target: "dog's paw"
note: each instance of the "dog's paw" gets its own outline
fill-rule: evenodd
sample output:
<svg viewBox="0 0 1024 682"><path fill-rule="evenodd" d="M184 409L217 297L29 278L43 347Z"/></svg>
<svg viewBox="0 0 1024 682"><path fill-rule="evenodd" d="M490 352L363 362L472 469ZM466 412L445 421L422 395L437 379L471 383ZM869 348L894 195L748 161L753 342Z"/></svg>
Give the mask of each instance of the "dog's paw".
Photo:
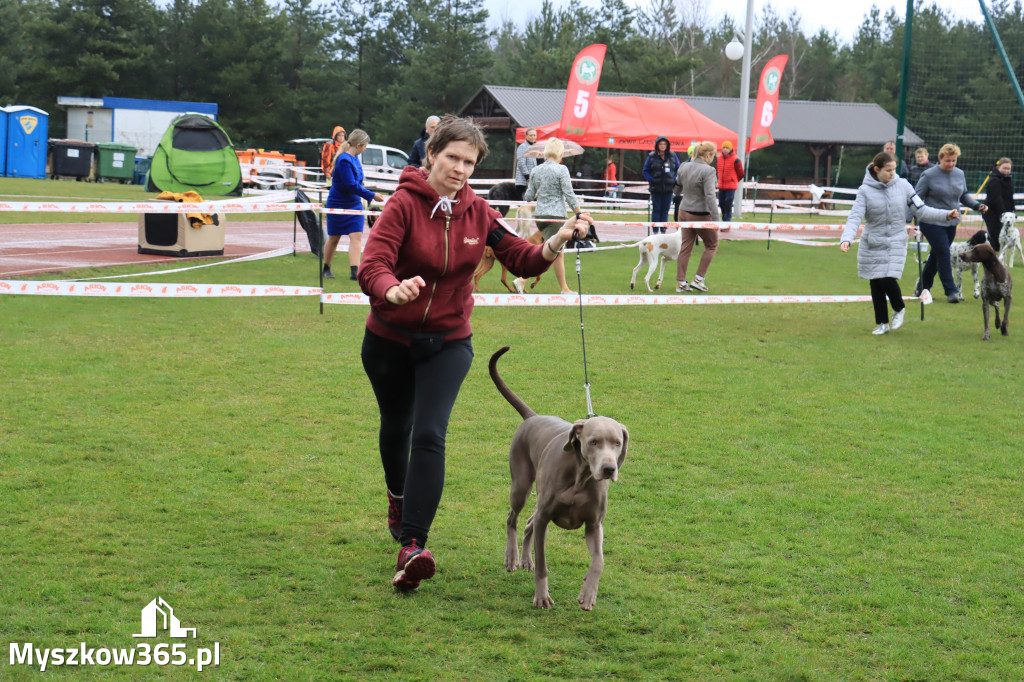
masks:
<svg viewBox="0 0 1024 682"><path fill-rule="evenodd" d="M529 571L533 571L534 567L532 559L529 557L524 555L519 562L519 568Z"/></svg>
<svg viewBox="0 0 1024 682"><path fill-rule="evenodd" d="M516 549L506 550L505 556L504 565L507 572L513 572L517 569L518 559L518 552Z"/></svg>
<svg viewBox="0 0 1024 682"><path fill-rule="evenodd" d="M553 601L548 593L536 594L533 600L533 605L538 608L545 609L549 609L553 607Z"/></svg>
<svg viewBox="0 0 1024 682"><path fill-rule="evenodd" d="M589 590L585 584L578 597L578 601L582 609L586 611L592 610L596 603L597 595L597 590Z"/></svg>

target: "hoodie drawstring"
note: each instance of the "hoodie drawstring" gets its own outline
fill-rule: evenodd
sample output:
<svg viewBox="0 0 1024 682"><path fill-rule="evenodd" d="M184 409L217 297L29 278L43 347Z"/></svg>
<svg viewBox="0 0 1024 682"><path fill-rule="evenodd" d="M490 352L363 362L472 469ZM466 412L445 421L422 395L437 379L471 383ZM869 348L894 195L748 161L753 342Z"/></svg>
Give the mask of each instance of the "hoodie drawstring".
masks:
<svg viewBox="0 0 1024 682"><path fill-rule="evenodd" d="M458 203L458 199L453 202L448 196L440 196L438 201L433 208L430 216L432 219L439 208L450 217L452 213L454 204Z"/></svg>

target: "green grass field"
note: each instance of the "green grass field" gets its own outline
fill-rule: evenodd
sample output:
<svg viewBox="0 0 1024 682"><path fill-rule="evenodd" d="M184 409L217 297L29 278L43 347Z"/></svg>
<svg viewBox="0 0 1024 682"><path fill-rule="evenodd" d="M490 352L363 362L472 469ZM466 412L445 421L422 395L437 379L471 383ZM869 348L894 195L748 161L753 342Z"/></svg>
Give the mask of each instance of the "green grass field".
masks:
<svg viewBox="0 0 1024 682"><path fill-rule="evenodd" d="M376 452L376 410L358 355L366 308L329 305L321 317L316 299L105 299L0 295L0 532L0 621L7 641L47 647L131 648L143 642L220 648L220 665L199 673L186 667L49 666L51 678L302 680L480 679L1005 680L1024 678L1024 532L1019 426L1020 326L983 344L980 302L932 304L923 323L915 301L903 330L875 338L870 303L585 308L589 376L596 410L628 425L631 446L618 483L612 485L605 529L605 568L596 609L583 613L574 602L589 561L582 532L551 528L547 542L553 610L532 608L533 575L502 569L508 490L507 448L519 417L495 390L486 372L487 357L503 344L513 346L500 365L506 381L537 411L573 419L585 416L579 310L478 308L473 317L476 360L455 408L449 432L446 491L430 537L439 573L410 596L390 589L397 547L386 530L383 476ZM724 241L707 279L716 294L862 294L853 253L787 244ZM138 279L144 281L313 284L317 266L309 254ZM583 256L584 293L627 292L633 250ZM138 640L141 608L162 596L197 639ZM0 679L36 679L38 668L2 662ZM902 287L912 288L917 266L909 260ZM354 282L335 280L328 291L354 291ZM488 291L501 290L496 270L484 281ZM553 275L539 286L553 293Z"/></svg>

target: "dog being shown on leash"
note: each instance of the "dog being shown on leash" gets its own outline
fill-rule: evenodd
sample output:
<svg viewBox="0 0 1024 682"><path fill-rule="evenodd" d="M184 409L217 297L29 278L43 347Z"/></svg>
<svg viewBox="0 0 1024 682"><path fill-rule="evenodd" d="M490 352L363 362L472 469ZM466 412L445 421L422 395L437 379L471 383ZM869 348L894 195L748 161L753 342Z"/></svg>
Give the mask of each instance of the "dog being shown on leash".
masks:
<svg viewBox="0 0 1024 682"><path fill-rule="evenodd" d="M980 298L980 285L978 273L978 263L971 263L964 261L961 257L963 253L988 240L988 234L983 229L975 233L967 242L954 242L950 247L950 253L951 265L957 290L962 293L962 276L965 270L970 270L974 281L974 299Z"/></svg>
<svg viewBox="0 0 1024 682"><path fill-rule="evenodd" d="M536 224L533 218L535 207L531 205L522 205L517 209L516 220L512 221L513 231L521 237L533 244L543 244L543 235L536 228ZM473 275L473 282L474 292L479 292L479 282L482 277L493 268L496 259L493 250L489 247L485 247L484 254ZM500 279L502 283L510 293L523 293L517 280L517 288L513 289L507 281L508 269L503 265ZM540 275L531 282L531 290L540 280ZM508 207L505 207L507 213Z"/></svg>
<svg viewBox="0 0 1024 682"><path fill-rule="evenodd" d="M989 315L990 304L995 311L995 325L1004 337L1008 335L1008 315L1011 304L1012 292L1012 282L1009 272L989 243L983 243L964 253L962 257L966 262L980 263L984 270L981 286L981 294L983 305L984 333L982 339L986 342L990 338ZM999 300L1003 302L1003 314L1001 322L998 305Z"/></svg>
<svg viewBox="0 0 1024 682"><path fill-rule="evenodd" d="M597 416L571 423L555 416L539 416L508 387L497 371L497 360L510 349L506 346L494 353L489 361L489 373L498 390L523 418L513 437L509 455L511 477L510 506L506 526L505 570L512 572L519 568L534 570L535 591L533 605L546 610L554 605L549 593L546 557L546 536L549 523L571 530L585 526L585 538L591 561L577 600L583 610L592 610L596 602L599 582L604 567L603 546L603 523L607 509L609 481L617 481L619 471L626 457L629 435L625 427L613 419ZM521 559L518 551L517 520L532 490L536 482L536 507L524 530ZM536 553L536 566L531 558L531 549Z"/></svg>
<svg viewBox="0 0 1024 682"><path fill-rule="evenodd" d="M639 248L640 260L633 270L629 288L634 289L638 272L645 263L649 266L645 279L648 291L652 291L650 281L655 269L660 265L659 274L654 289L660 289L663 279L666 262L677 260L681 249L682 239L682 230L678 228L675 232L664 234L653 234L634 244Z"/></svg>
<svg viewBox="0 0 1024 682"><path fill-rule="evenodd" d="M1001 228L999 236L999 242L1000 246L999 255L999 260L1005 265L1010 268L1014 267L1016 253L1020 253L1023 261L1024 259L1024 248L1022 248L1020 230L1015 225L1016 214L1012 212L1006 212L1001 215Z"/></svg>

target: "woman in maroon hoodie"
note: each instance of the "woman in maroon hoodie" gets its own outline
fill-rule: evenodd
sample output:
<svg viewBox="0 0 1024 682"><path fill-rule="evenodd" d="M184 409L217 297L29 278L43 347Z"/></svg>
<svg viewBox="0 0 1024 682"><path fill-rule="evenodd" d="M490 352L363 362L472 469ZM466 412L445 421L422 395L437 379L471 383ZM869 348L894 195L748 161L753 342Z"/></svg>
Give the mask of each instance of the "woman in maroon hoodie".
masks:
<svg viewBox="0 0 1024 682"><path fill-rule="evenodd" d="M446 115L428 141L424 168L404 168L397 189L385 206L367 240L358 274L359 285L372 301L362 348L362 360L380 409L379 445L389 500L388 523L390 532L401 544L393 586L406 591L434 575L435 559L424 546L443 491L447 426L453 405L473 358L469 317L473 309L472 276L486 246L491 246L498 260L519 276L533 277L545 271L575 232L582 236L593 222L587 214L570 218L555 235L537 247L509 231L498 212L468 186L467 181L488 150L483 134L473 122Z"/></svg>

